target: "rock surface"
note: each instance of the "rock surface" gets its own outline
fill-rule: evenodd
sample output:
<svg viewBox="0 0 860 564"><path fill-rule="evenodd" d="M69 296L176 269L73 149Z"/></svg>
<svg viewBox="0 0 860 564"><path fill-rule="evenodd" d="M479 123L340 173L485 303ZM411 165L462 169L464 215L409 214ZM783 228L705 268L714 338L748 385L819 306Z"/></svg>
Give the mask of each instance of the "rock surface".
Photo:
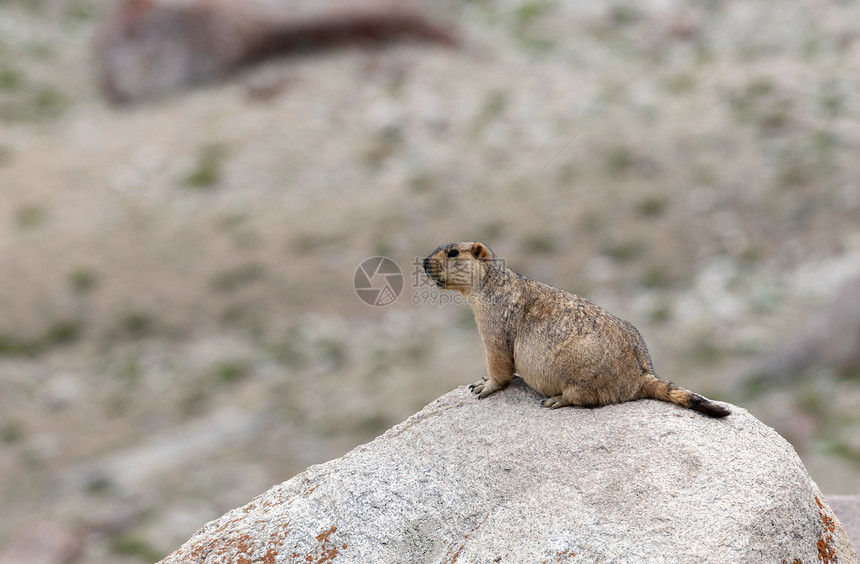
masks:
<svg viewBox="0 0 860 564"><path fill-rule="evenodd" d="M845 531L789 443L741 408L719 421L658 401L640 401L597 409L547 409L539 407L539 397L518 379L507 389L479 402L463 387L442 397L371 443L359 447L339 459L315 466L205 526L163 563L292 562L410 562L414 563L519 562L815 562L847 564L859 561Z"/></svg>

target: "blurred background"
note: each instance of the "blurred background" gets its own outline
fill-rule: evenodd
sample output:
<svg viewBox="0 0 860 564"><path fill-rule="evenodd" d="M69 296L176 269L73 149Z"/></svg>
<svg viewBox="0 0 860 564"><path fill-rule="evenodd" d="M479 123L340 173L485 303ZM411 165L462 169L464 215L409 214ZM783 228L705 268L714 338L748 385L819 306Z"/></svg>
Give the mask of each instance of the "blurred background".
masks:
<svg viewBox="0 0 860 564"><path fill-rule="evenodd" d="M307 468L368 441L458 385L471 383L485 373L482 345L469 308L422 300L412 263L447 241L482 240L517 271L591 299L638 326L649 345L659 376L745 408L790 440L826 494L860 493L860 4L853 0L780 2L716 0L607 1L515 0L415 3L395 18L382 2L303 1L0 0L0 562L143 563L161 559L207 522ZM392 305L374 308L359 300L352 285L359 263L375 255L389 256L404 270L405 287Z"/></svg>

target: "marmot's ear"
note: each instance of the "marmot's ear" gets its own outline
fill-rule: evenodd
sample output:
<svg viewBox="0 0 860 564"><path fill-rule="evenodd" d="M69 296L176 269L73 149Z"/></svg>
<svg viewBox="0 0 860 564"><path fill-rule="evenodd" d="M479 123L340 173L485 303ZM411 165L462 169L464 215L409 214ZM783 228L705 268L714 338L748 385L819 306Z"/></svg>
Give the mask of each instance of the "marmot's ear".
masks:
<svg viewBox="0 0 860 564"><path fill-rule="evenodd" d="M478 259L485 260L490 258L490 252L486 247L479 243L474 243L471 249L471 253L474 257Z"/></svg>

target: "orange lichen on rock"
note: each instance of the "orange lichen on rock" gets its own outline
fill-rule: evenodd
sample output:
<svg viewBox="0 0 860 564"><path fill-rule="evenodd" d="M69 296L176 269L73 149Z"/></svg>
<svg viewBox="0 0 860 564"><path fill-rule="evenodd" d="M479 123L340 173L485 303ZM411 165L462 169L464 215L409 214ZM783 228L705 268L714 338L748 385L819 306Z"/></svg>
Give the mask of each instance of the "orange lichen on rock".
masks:
<svg viewBox="0 0 860 564"><path fill-rule="evenodd" d="M329 542L329 538L337 529L337 525L333 525L330 529L324 532L317 535L316 540L322 543Z"/></svg>
<svg viewBox="0 0 860 564"><path fill-rule="evenodd" d="M318 484L317 484L308 489L303 492L302 493L303 496L307 496L311 494L318 486Z"/></svg>
<svg viewBox="0 0 860 564"><path fill-rule="evenodd" d="M835 547L835 541L833 535L836 529L836 523L834 519L826 513L825 506L817 496L813 497L818 508L818 514L822 525L822 529L818 535L818 540L816 541L817 557L821 564L838 564L839 559ZM790 564L804 564L799 558L794 558ZM788 560L783 559L781 564L789 564Z"/></svg>
<svg viewBox="0 0 860 564"><path fill-rule="evenodd" d="M823 511L824 506L816 495L815 500L819 508L819 516L821 520L823 529L819 534L819 538L816 544L818 552L818 560L823 564L834 564L838 562L838 557L835 551L833 533L836 527L833 519Z"/></svg>
<svg viewBox="0 0 860 564"><path fill-rule="evenodd" d="M337 525L332 525L329 529L322 532L315 537L316 540L319 544L315 547L313 551L308 553L303 556L295 551L291 552L291 558L295 561L301 561L313 564L323 564L332 562L339 554L339 551L347 548L347 543L342 543L338 544L331 540L331 536L337 531Z"/></svg>

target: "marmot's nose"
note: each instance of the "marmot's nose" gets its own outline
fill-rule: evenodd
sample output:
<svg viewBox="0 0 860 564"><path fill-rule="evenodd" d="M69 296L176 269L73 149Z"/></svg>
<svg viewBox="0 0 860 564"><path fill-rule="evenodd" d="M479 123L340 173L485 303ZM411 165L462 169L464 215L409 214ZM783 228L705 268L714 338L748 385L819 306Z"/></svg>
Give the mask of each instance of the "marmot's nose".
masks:
<svg viewBox="0 0 860 564"><path fill-rule="evenodd" d="M430 257L426 257L423 261L423 267L425 271L429 268L430 261Z"/></svg>

